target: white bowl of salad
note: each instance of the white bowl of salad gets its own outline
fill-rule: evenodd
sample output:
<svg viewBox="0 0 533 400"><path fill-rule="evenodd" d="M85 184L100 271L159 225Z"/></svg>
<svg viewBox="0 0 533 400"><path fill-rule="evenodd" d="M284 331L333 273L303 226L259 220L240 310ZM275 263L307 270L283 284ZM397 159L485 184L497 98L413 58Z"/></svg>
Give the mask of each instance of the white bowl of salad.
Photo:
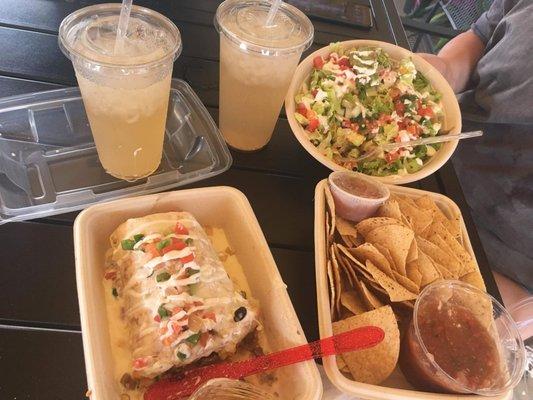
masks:
<svg viewBox="0 0 533 400"><path fill-rule="evenodd" d="M367 158L357 163L355 159L386 143L401 142L438 135L461 133L461 116L459 107L452 89L439 72L419 56L405 49L386 42L363 40L351 40L330 45L314 52L301 62L296 70L285 101L286 113L292 130L299 142L317 160L332 170L350 170L364 173L388 184L403 184L419 180L438 170L452 155L457 145L457 141L440 144L411 147L407 146L391 152L380 152L377 157Z"/></svg>

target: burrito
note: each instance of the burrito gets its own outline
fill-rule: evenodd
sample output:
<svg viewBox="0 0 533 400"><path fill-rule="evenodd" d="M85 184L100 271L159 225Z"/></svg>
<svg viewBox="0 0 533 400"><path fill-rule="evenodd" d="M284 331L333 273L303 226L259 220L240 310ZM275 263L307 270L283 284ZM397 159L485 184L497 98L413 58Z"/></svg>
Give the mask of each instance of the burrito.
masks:
<svg viewBox="0 0 533 400"><path fill-rule="evenodd" d="M128 220L119 226L110 236L111 248L107 251L105 278L113 281L113 295L122 302L120 316L127 327L132 355L132 376L136 378L153 378L172 368L188 365L201 358L216 353L223 358L235 352L239 342L258 326L257 311L243 293L236 288L226 272L205 232L194 216L187 212L168 212Z"/></svg>

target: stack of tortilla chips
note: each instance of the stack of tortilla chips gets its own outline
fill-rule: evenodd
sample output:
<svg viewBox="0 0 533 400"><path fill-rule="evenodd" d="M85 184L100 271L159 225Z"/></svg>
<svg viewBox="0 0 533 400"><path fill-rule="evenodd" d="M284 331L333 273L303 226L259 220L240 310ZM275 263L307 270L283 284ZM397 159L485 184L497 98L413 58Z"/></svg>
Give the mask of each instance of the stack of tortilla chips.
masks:
<svg viewBox="0 0 533 400"><path fill-rule="evenodd" d="M330 302L334 333L340 333L365 324L378 325L386 331L385 341L374 348L342 355L337 360L340 370L359 382L378 384L387 378L395 368L399 354L400 332L409 322L416 297L425 286L439 279L460 279L485 291L483 282L476 263L464 246L459 216L446 216L429 195L416 198L394 195L378 210L377 215L355 224L336 216L332 195L326 185L326 224L327 272L330 285Z"/></svg>

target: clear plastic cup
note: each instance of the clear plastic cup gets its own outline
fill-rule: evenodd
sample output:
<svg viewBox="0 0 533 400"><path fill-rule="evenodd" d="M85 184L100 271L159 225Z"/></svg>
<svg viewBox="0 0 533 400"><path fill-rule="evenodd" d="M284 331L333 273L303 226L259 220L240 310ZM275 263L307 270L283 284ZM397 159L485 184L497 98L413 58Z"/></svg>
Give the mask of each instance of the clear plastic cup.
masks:
<svg viewBox="0 0 533 400"><path fill-rule="evenodd" d="M355 222L359 222L364 219L373 216L381 205L389 199L390 195L390 191L385 185L374 179L363 174L349 171L337 171L330 174L328 180L331 192L334 200L336 212L342 218Z"/></svg>
<svg viewBox="0 0 533 400"><path fill-rule="evenodd" d="M72 61L100 160L107 173L119 178L132 181L148 176L158 168L161 160L173 63L180 53L182 45L179 30L169 19L158 13L143 7L133 6L125 39L115 50L115 41L121 7L120 3L95 5L83 8L67 16L61 24L59 32L59 44L63 52Z"/></svg>
<svg viewBox="0 0 533 400"><path fill-rule="evenodd" d="M232 148L243 151L256 151L267 145L272 135L283 101L302 52L309 47L312 42L314 31L311 21L298 9L286 3L282 3L271 26L265 26L268 12L272 3L265 0L226 0L218 7L215 18L215 25L220 35L220 69L219 126L226 141Z"/></svg>
<svg viewBox="0 0 533 400"><path fill-rule="evenodd" d="M448 393L468 393L486 396L494 396L506 393L516 387L524 372L526 355L523 341L513 320L505 308L491 296L468 284L459 281L443 280L428 286L422 291L415 304L412 320L401 346L400 363L402 371L409 382L421 390Z"/></svg>

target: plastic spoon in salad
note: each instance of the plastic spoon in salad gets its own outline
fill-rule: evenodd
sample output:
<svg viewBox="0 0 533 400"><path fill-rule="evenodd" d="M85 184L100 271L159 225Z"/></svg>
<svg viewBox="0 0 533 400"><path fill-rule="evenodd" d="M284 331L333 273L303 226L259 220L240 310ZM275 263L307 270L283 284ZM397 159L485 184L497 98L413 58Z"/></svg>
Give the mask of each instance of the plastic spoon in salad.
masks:
<svg viewBox="0 0 533 400"><path fill-rule="evenodd" d="M457 134L448 134L402 142L385 144L379 146L357 158L347 158L343 161L350 162L358 162L368 158L375 158L381 156L385 152L392 152L398 149L408 147L453 141L463 139L481 136L483 135L483 131L473 131Z"/></svg>
<svg viewBox="0 0 533 400"><path fill-rule="evenodd" d="M365 326L307 344L242 361L216 364L189 370L177 376L160 380L151 385L144 394L144 400L176 400L188 397L200 386L209 380L219 378L241 379L248 376L313 359L369 348L378 344L384 339L385 333L381 328L374 326Z"/></svg>

